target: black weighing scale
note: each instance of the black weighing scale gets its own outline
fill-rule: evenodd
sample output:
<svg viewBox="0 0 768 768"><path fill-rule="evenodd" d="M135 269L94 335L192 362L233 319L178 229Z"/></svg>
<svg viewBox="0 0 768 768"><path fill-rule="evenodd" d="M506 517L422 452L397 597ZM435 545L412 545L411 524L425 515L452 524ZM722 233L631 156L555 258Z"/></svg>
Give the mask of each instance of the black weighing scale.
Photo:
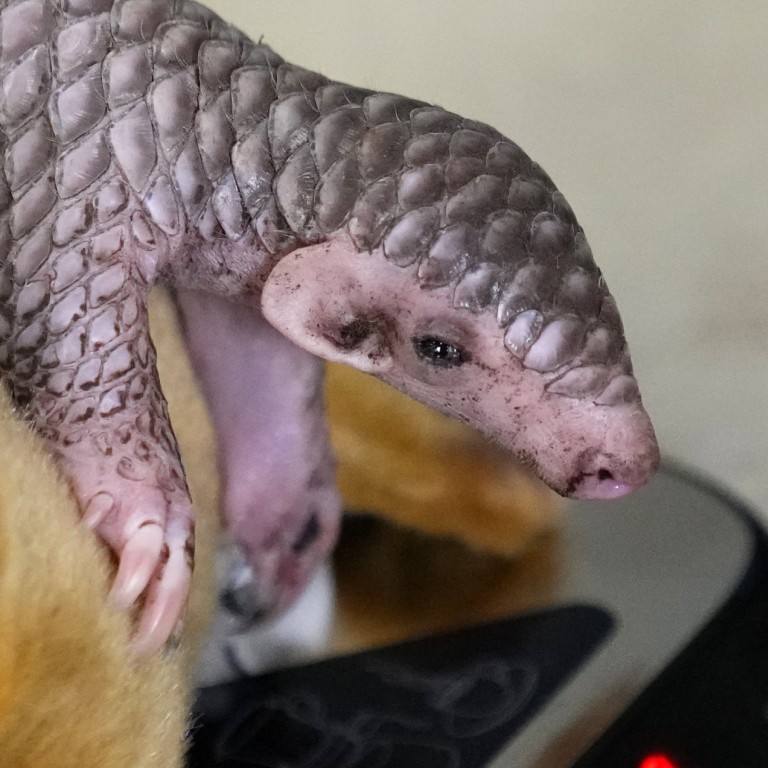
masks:
<svg viewBox="0 0 768 768"><path fill-rule="evenodd" d="M764 534L744 507L710 485L679 470L665 468L648 487L626 499L606 504L580 502L565 515L555 585L541 604L485 624L296 667L201 690L188 768L703 768L766 768L768 764L768 551Z"/></svg>

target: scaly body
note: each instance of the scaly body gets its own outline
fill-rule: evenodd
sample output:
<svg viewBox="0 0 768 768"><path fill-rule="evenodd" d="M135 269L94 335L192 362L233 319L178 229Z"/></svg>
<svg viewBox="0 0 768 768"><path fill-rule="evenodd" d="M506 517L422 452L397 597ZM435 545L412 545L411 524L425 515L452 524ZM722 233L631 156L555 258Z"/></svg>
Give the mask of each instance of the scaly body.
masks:
<svg viewBox="0 0 768 768"><path fill-rule="evenodd" d="M47 441L91 525L120 558L113 595L121 605L144 599L136 647L147 652L162 645L183 611L193 558L193 513L157 374L147 319L147 296L152 284L163 280L175 292L187 341L216 425L224 480L223 512L243 553L254 615L289 603L333 545L340 511L322 410L320 357L351 363L438 408L486 430L529 462L560 493L581 496L618 496L647 480L658 462L658 448L637 392L619 316L572 211L546 174L514 144L486 125L411 99L347 86L289 64L265 46L253 43L202 6L183 0L2 0L0 6L0 141L5 154L0 186L0 373L27 418Z"/></svg>

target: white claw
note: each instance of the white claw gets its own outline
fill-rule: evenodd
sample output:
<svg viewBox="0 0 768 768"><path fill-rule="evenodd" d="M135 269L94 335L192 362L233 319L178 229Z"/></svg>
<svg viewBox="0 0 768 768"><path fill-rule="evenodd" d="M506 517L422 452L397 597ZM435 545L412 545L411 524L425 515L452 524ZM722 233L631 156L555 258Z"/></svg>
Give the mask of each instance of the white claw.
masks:
<svg viewBox="0 0 768 768"><path fill-rule="evenodd" d="M119 607L125 609L131 606L144 591L157 568L163 545L164 533L160 525L152 522L141 527L128 539L120 553L120 563L110 595L112 602Z"/></svg>
<svg viewBox="0 0 768 768"><path fill-rule="evenodd" d="M131 643L132 650L139 656L147 656L162 650L168 640L178 628L185 609L191 578L191 572L183 547L171 548L169 559L162 568L159 580L153 582L149 588L142 617L137 631Z"/></svg>

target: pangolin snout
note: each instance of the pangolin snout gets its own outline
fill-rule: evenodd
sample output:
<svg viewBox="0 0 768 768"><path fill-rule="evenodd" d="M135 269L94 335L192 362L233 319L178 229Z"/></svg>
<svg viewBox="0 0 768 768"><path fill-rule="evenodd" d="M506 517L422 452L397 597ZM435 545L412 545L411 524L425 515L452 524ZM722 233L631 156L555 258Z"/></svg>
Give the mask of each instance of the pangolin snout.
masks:
<svg viewBox="0 0 768 768"><path fill-rule="evenodd" d="M657 470L660 462L659 448L649 421L646 427L639 430L622 430L605 449L584 451L578 459L566 490L566 496L581 499L616 499L627 495L646 484Z"/></svg>

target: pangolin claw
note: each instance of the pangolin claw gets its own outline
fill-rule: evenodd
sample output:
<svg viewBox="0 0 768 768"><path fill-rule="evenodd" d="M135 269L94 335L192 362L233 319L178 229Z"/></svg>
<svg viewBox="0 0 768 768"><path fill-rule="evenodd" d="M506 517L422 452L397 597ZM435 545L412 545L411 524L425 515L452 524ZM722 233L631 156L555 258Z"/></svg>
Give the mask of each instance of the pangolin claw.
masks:
<svg viewBox="0 0 768 768"><path fill-rule="evenodd" d="M131 645L134 652L141 656L146 656L160 651L177 633L182 621L186 606L192 574L192 569L186 549L186 535L179 531L180 535L170 536L163 548L164 555L157 567L147 589L141 618Z"/></svg>
<svg viewBox="0 0 768 768"><path fill-rule="evenodd" d="M109 597L115 605L123 609L131 607L147 588L153 575L158 569L164 542L164 531L158 523L147 523L138 529L128 540L120 553L120 564Z"/></svg>

